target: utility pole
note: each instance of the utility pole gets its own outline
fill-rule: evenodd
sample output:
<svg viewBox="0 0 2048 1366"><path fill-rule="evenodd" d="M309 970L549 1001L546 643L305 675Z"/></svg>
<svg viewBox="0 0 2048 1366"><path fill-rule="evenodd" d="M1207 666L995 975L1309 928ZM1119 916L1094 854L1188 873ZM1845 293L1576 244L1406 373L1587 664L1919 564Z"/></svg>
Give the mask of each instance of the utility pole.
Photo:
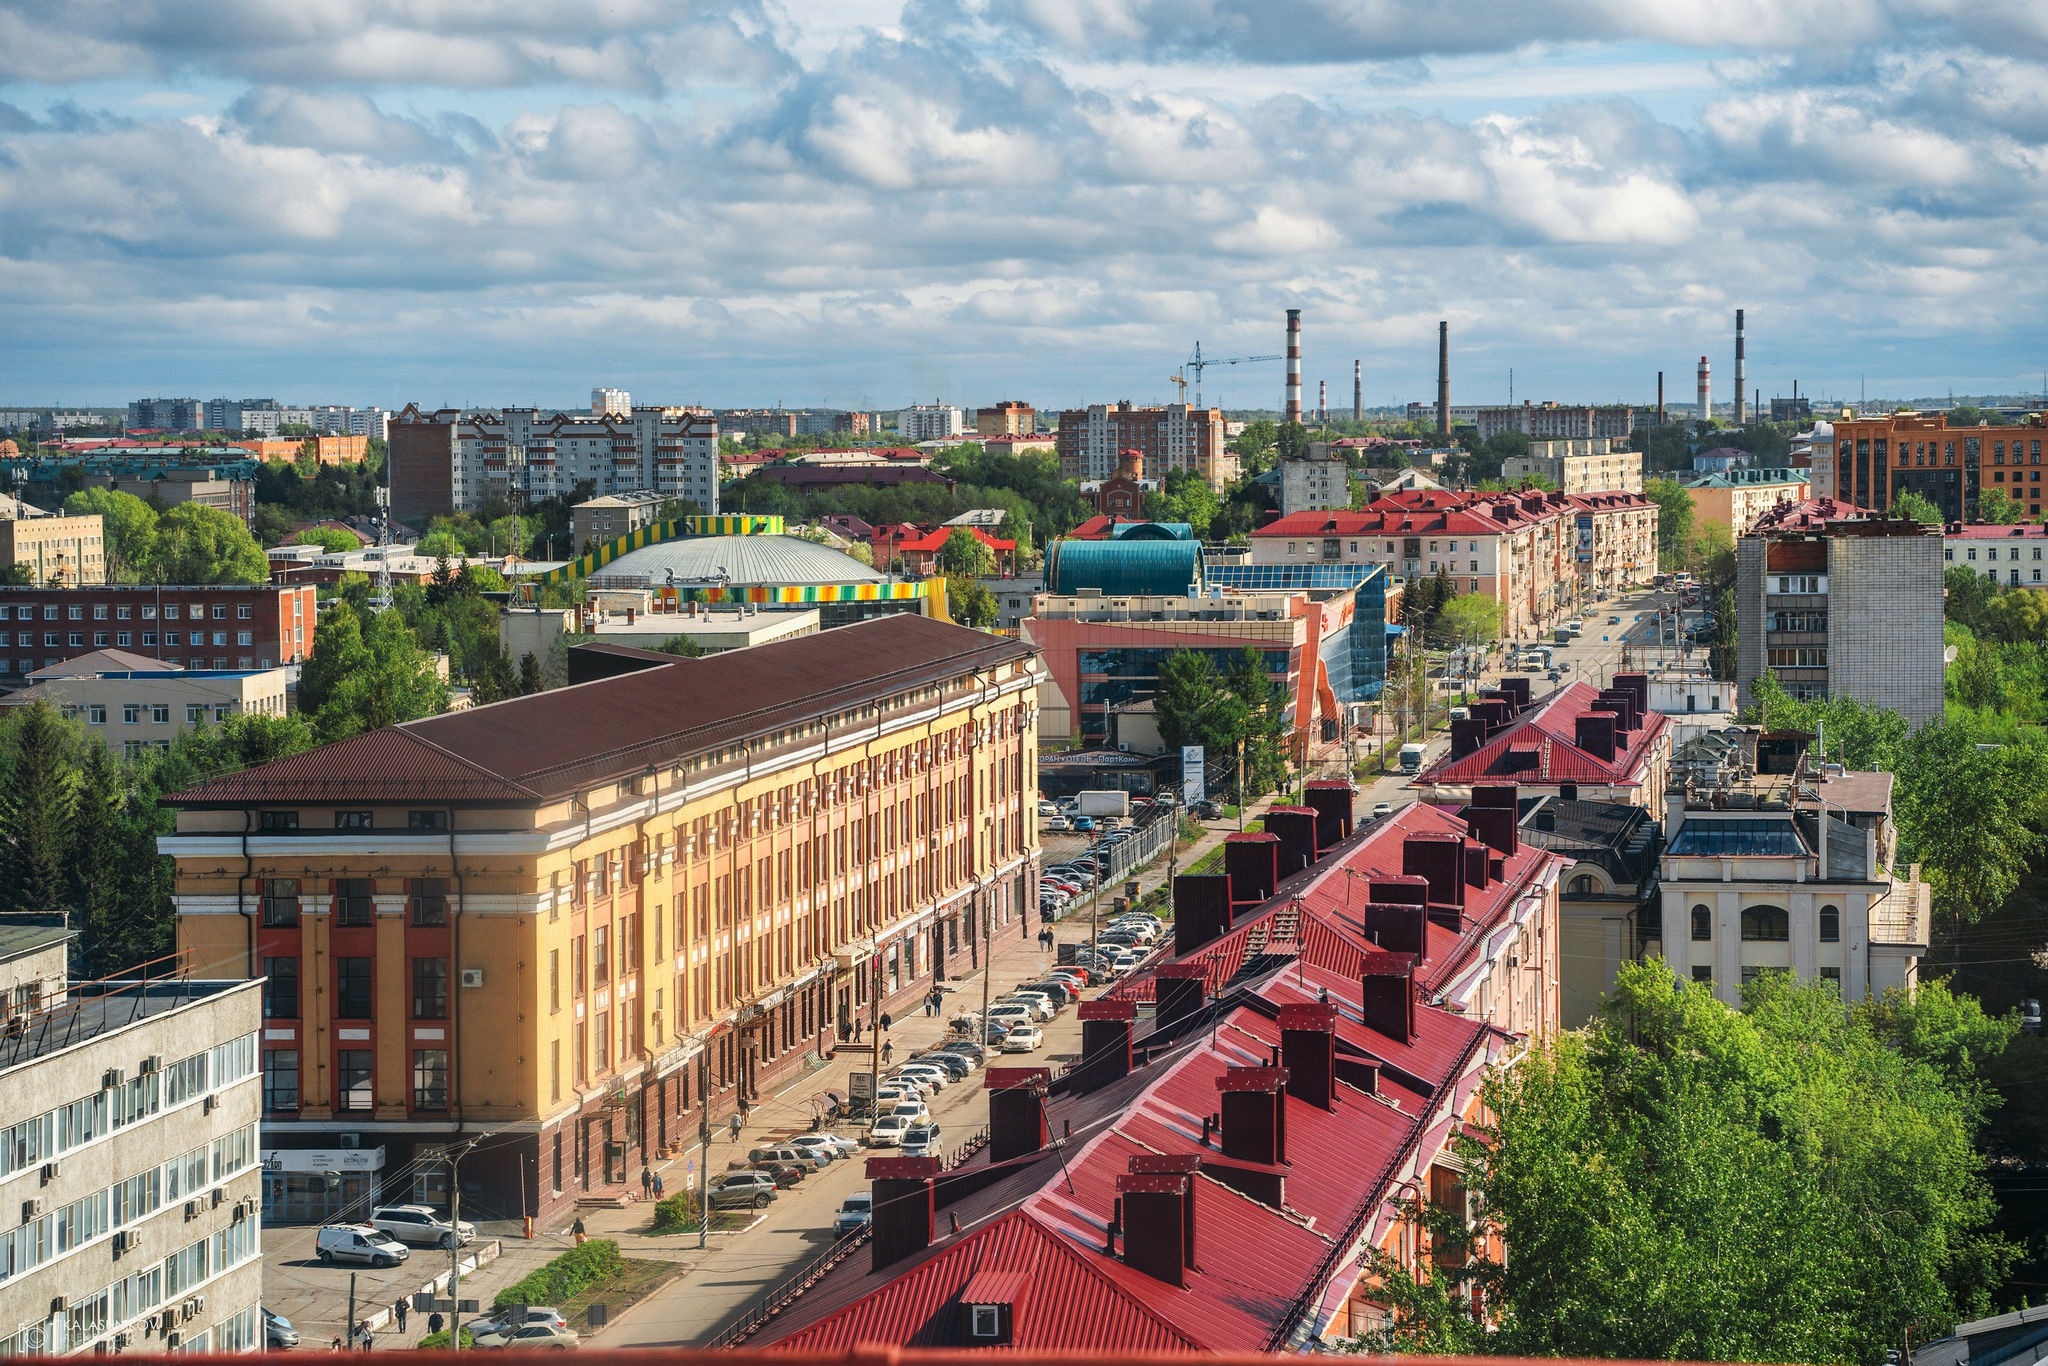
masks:
<svg viewBox="0 0 2048 1366"><path fill-rule="evenodd" d="M460 1159L474 1149L487 1135L481 1135L458 1147L451 1146L443 1150L449 1167L450 1201L449 1267L450 1329L450 1351L460 1351L460 1327L459 1266L461 1249L460 1190L458 1167Z"/></svg>
<svg viewBox="0 0 2048 1366"><path fill-rule="evenodd" d="M700 1160L698 1166L699 1220L700 1224L698 1249L702 1250L707 1246L709 1213L708 1198L708 1182L709 1148L711 1143L710 1104L710 1057L708 1045L698 1055L700 1130Z"/></svg>
<svg viewBox="0 0 2048 1366"><path fill-rule="evenodd" d="M350 1344L351 1350L357 1346L357 1322L355 1314L357 1273L351 1272L349 1281L348 1312L344 1340Z"/></svg>

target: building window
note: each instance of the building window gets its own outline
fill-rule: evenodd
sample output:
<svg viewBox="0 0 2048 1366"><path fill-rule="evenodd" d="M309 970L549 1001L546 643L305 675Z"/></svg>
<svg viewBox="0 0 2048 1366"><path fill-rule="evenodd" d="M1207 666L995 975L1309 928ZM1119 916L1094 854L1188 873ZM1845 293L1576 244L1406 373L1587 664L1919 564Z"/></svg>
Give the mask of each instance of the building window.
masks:
<svg viewBox="0 0 2048 1366"><path fill-rule="evenodd" d="M595 1019L594 1039L595 1043L594 1070L600 1074L608 1070L610 1065L610 1012L597 1012Z"/></svg>
<svg viewBox="0 0 2048 1366"><path fill-rule="evenodd" d="M261 915L265 927L285 927L298 925L300 912L297 879L267 879L262 882L261 896L262 900Z"/></svg>
<svg viewBox="0 0 2048 1366"><path fill-rule="evenodd" d="M86 709L88 722L95 725L105 725L107 720L107 711L105 705L98 705L88 704Z"/></svg>
<svg viewBox="0 0 2048 1366"><path fill-rule="evenodd" d="M1701 965L1694 965L1691 970L1692 980L1697 983L1711 984L1713 978L1711 966Z"/></svg>
<svg viewBox="0 0 2048 1366"><path fill-rule="evenodd" d="M299 1053L295 1050L264 1050L263 1063L264 1107L266 1111L296 1111L299 1107Z"/></svg>
<svg viewBox="0 0 2048 1366"><path fill-rule="evenodd" d="M237 607L237 618L245 620L252 619L253 615L253 609L251 605L244 604Z"/></svg>
<svg viewBox="0 0 2048 1366"><path fill-rule="evenodd" d="M259 830L266 832L294 831L298 829L298 811L264 811L259 814ZM130 709L124 708L124 712Z"/></svg>
<svg viewBox="0 0 2048 1366"><path fill-rule="evenodd" d="M1840 942L1840 913L1837 907L1830 905L1822 907L1819 913L1819 937L1822 942Z"/></svg>
<svg viewBox="0 0 2048 1366"><path fill-rule="evenodd" d="M1741 936L1744 941L1761 942L1784 942L1789 940L1789 918L1787 912L1779 907L1749 907L1741 913Z"/></svg>
<svg viewBox="0 0 2048 1366"><path fill-rule="evenodd" d="M415 927L437 927L447 925L447 880L436 878L411 879L411 902L412 922Z"/></svg>
<svg viewBox="0 0 2048 1366"><path fill-rule="evenodd" d="M350 811L336 811L335 816L335 828L343 830L373 829L373 815L372 811L352 810Z"/></svg>
<svg viewBox="0 0 2048 1366"><path fill-rule="evenodd" d="M417 1110L445 1111L447 1107L448 1052L442 1049L415 1049L413 1053L413 1108Z"/></svg>
<svg viewBox="0 0 2048 1366"><path fill-rule="evenodd" d="M337 1052L337 1073L338 1107L342 1111L369 1112L373 1107L372 1063L373 1055L371 1050L342 1049Z"/></svg>
<svg viewBox="0 0 2048 1366"><path fill-rule="evenodd" d="M137 704L123 704L123 723L131 725L140 724L141 714L141 706Z"/></svg>
<svg viewBox="0 0 2048 1366"><path fill-rule="evenodd" d="M582 997L585 993L586 936L574 936L571 943L571 996Z"/></svg>
<svg viewBox="0 0 2048 1366"><path fill-rule="evenodd" d="M335 924L340 927L368 927L372 925L374 904L371 879L361 878L335 879L334 908Z"/></svg>
<svg viewBox="0 0 2048 1366"><path fill-rule="evenodd" d="M420 957L412 959L413 999L412 1016L417 1019L447 1019L448 1001L448 959L439 957Z"/></svg>
<svg viewBox="0 0 2048 1366"><path fill-rule="evenodd" d="M186 724L201 724L205 718L205 705L188 703L186 707Z"/></svg>
<svg viewBox="0 0 2048 1366"><path fill-rule="evenodd" d="M343 957L335 958L337 988L335 1014L337 1019L366 1020L373 1017L372 970L373 960L369 957Z"/></svg>
<svg viewBox="0 0 2048 1366"><path fill-rule="evenodd" d="M1590 875L1579 875L1571 880L1567 893L1574 896L1590 896L1597 894L1597 887L1596 880Z"/></svg>
<svg viewBox="0 0 2048 1366"><path fill-rule="evenodd" d="M1704 904L1694 905L1691 914L1691 936L1694 941L1710 941L1712 937L1712 917L1710 909Z"/></svg>
<svg viewBox="0 0 2048 1366"><path fill-rule="evenodd" d="M151 708L151 719L153 724L168 724L170 720L170 708L168 704L154 704Z"/></svg>
<svg viewBox="0 0 2048 1366"><path fill-rule="evenodd" d="M266 957L262 960L265 979L263 994L263 1013L265 1018L284 1019L296 1019L299 1015L298 969L299 961L296 957Z"/></svg>
<svg viewBox="0 0 2048 1366"><path fill-rule="evenodd" d="M592 981L600 986L610 981L610 967L609 944L610 931L608 926L598 925L592 930Z"/></svg>
<svg viewBox="0 0 2048 1366"><path fill-rule="evenodd" d="M407 828L413 830L444 830L448 828L448 812L444 810L414 810L408 812Z"/></svg>

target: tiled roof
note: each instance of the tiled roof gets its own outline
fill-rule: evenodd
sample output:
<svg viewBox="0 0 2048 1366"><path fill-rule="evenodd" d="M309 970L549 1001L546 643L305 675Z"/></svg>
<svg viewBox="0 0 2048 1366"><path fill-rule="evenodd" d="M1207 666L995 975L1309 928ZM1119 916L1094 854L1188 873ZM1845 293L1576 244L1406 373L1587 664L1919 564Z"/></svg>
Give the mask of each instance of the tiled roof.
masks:
<svg viewBox="0 0 2048 1366"><path fill-rule="evenodd" d="M2027 536L2048 537L2048 524L2021 524L2007 525L1999 524L1968 523L1964 524L1953 524L1943 533L1946 539L1976 540L2015 539Z"/></svg>
<svg viewBox="0 0 2048 1366"><path fill-rule="evenodd" d="M1468 755L1440 760L1417 776L1409 786L1466 786L1474 783L1587 784L1626 784L1643 782L1645 763L1671 721L1664 713L1646 712L1638 729L1625 733L1626 748L1619 745L1625 734L1617 732L1617 750L1613 760L1603 760L1576 745L1576 719L1594 710L1600 690L1583 681L1569 684L1540 701Z"/></svg>
<svg viewBox="0 0 2048 1366"><path fill-rule="evenodd" d="M897 614L812 635L707 656L389 727L198 785L165 800L168 805L193 806L371 800L527 805L573 792L922 684L1032 656L1034 650L1015 641L914 615Z"/></svg>

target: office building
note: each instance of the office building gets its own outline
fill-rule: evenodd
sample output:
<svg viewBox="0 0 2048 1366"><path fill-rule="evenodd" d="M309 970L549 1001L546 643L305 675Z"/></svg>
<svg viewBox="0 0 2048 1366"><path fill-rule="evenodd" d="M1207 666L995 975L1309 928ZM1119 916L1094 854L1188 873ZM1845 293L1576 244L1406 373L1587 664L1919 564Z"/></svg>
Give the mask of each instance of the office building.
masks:
<svg viewBox="0 0 2048 1366"><path fill-rule="evenodd" d="M346 1134L379 1157L352 1195L366 1204L417 1196L417 1145L488 1133L463 1168L505 1218L531 1212L555 1228L583 1196L621 1194L658 1149L694 1140L701 1122L783 1091L858 1013L902 1012L941 980L975 971L992 937L1036 934L1035 696L1042 674L1029 647L941 622L905 615L697 659L591 645L591 682L376 731L176 793L177 831L160 844L176 861L178 940L205 972L270 979L262 1061L269 1093L265 1148L287 1155L336 1149ZM350 1207L348 1190L291 1211L292 1219L325 1220Z"/></svg>
<svg viewBox="0 0 2048 1366"><path fill-rule="evenodd" d="M312 646L315 627L315 588L225 584L194 586L103 585L71 588L0 587L0 666L0 672L25 675L110 648L135 653L174 668L244 672L299 662Z"/></svg>
<svg viewBox="0 0 2048 1366"><path fill-rule="evenodd" d="M0 518L0 564L24 566L37 587L93 585L105 582L106 570L102 523L100 515L46 514ZM10 499L16 513L28 509Z"/></svg>
<svg viewBox="0 0 2048 1366"><path fill-rule="evenodd" d="M651 490L631 493L606 495L576 504L571 508L571 541L578 554L656 522L657 513L666 499L659 493Z"/></svg>
<svg viewBox="0 0 2048 1366"><path fill-rule="evenodd" d="M1503 461L1502 479L1510 485L1537 475L1548 480L1555 488L1568 493L1607 491L1642 493L1643 454L1618 446L1608 437L1586 438L1557 438L1531 441L1527 456L1509 457Z"/></svg>
<svg viewBox="0 0 2048 1366"><path fill-rule="evenodd" d="M1127 401L1064 411L1059 416L1055 447L1062 477L1086 482L1104 479L1115 472L1122 452L1136 450L1152 478L1163 480L1167 473L1178 470L1194 472L1219 491L1237 474L1237 458L1227 450L1221 409L1195 409L1184 403L1140 408Z"/></svg>
<svg viewBox="0 0 2048 1366"><path fill-rule="evenodd" d="M948 440L962 436L966 430L961 410L951 405L935 403L930 405L919 405L901 410L897 418L898 433L901 440L912 443L934 440Z"/></svg>
<svg viewBox="0 0 2048 1366"><path fill-rule="evenodd" d="M1761 517L1780 504L1803 502L1811 493L1808 471L1792 469L1737 468L1688 480L1684 484L1694 506L1696 526L1713 520L1729 527L1735 537L1746 535Z"/></svg>
<svg viewBox="0 0 2048 1366"><path fill-rule="evenodd" d="M166 962L126 979L65 983L66 931L11 925L0 930L0 983L7 983L9 1025L0 1044L0 1113L8 1125L0 1145L0 1181L13 1203L0 1246L0 1352L11 1358L114 1353L254 1352L266 1345L259 1304L262 1289L260 1087L256 1071L260 987L255 981L198 981Z"/></svg>
<svg viewBox="0 0 2048 1366"><path fill-rule="evenodd" d="M1944 709L1944 635L1940 581L1944 564L1939 529L1910 519L1891 519L1834 500L1818 498L1773 508L1737 544L1737 679L1741 706L1752 704L1755 681L1768 670L1793 697L1849 697L1902 714L1912 726L1942 716Z"/></svg>
<svg viewBox="0 0 2048 1366"><path fill-rule="evenodd" d="M1031 404L1005 400L991 407L977 409L975 416L975 433L983 437L1006 436L1028 436L1034 432L1036 413Z"/></svg>
<svg viewBox="0 0 2048 1366"><path fill-rule="evenodd" d="M1833 421L1831 450L1816 442L1813 447L1812 496L1875 511L1888 510L1900 491L1912 491L1937 507L1945 521L1974 520L1981 490L2003 490L2030 518L2041 515L2041 444L2047 435L2041 414L2030 414L2013 424L1949 428L1946 413L1901 412L1880 416L1846 417Z"/></svg>
<svg viewBox="0 0 2048 1366"><path fill-rule="evenodd" d="M428 414L412 404L393 418L388 433L395 517L412 523L454 511L474 511L494 501L532 503L570 491L581 481L590 481L599 495L645 492L694 501L707 516L718 512L718 424L705 410L676 407L637 407L622 415L610 411L602 416L514 408L473 412L449 409Z"/></svg>
<svg viewBox="0 0 2048 1366"><path fill-rule="evenodd" d="M1853 1003L1895 987L1912 991L1931 930L1931 888L1917 880L1917 864L1903 880L1893 870L1897 834L1892 808L1893 774L1845 772L1803 750L1804 741L1751 733L1737 771L1712 788L1673 789L1666 803L1657 913L1637 925L1642 957L1661 956L1679 977L1710 984L1719 1000L1738 1007L1742 988L1766 972L1791 972L1802 981L1829 980Z"/></svg>
<svg viewBox="0 0 2048 1366"><path fill-rule="evenodd" d="M62 714L128 757L137 757L149 749L166 750L180 732L199 724L217 725L239 714L286 715L290 674L284 667L235 671L168 667L156 659L110 647L27 673L27 686L0 698L0 711L42 701L60 710Z"/></svg>

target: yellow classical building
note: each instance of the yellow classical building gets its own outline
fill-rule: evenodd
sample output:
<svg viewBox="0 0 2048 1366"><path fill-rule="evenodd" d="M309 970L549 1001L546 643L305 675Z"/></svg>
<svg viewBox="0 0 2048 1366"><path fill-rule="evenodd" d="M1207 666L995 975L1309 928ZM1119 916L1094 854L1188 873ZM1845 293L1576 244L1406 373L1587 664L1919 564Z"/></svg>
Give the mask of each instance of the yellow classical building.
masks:
<svg viewBox="0 0 2048 1366"><path fill-rule="evenodd" d="M443 1174L416 1149L489 1134L462 1167L466 1214L544 1216L633 1179L651 1152L696 1140L701 1122L789 1086L832 1047L855 1012L904 1009L946 978L975 970L994 934L1029 936L1024 910L1037 900L1035 691L1045 677L1031 647L920 616L899 615L697 660L602 646L577 652L571 687L384 729L206 783L176 795L177 831L159 844L177 863L178 938L200 976L265 976L266 1204L275 1220L323 1221L360 1199L439 1199Z"/></svg>

